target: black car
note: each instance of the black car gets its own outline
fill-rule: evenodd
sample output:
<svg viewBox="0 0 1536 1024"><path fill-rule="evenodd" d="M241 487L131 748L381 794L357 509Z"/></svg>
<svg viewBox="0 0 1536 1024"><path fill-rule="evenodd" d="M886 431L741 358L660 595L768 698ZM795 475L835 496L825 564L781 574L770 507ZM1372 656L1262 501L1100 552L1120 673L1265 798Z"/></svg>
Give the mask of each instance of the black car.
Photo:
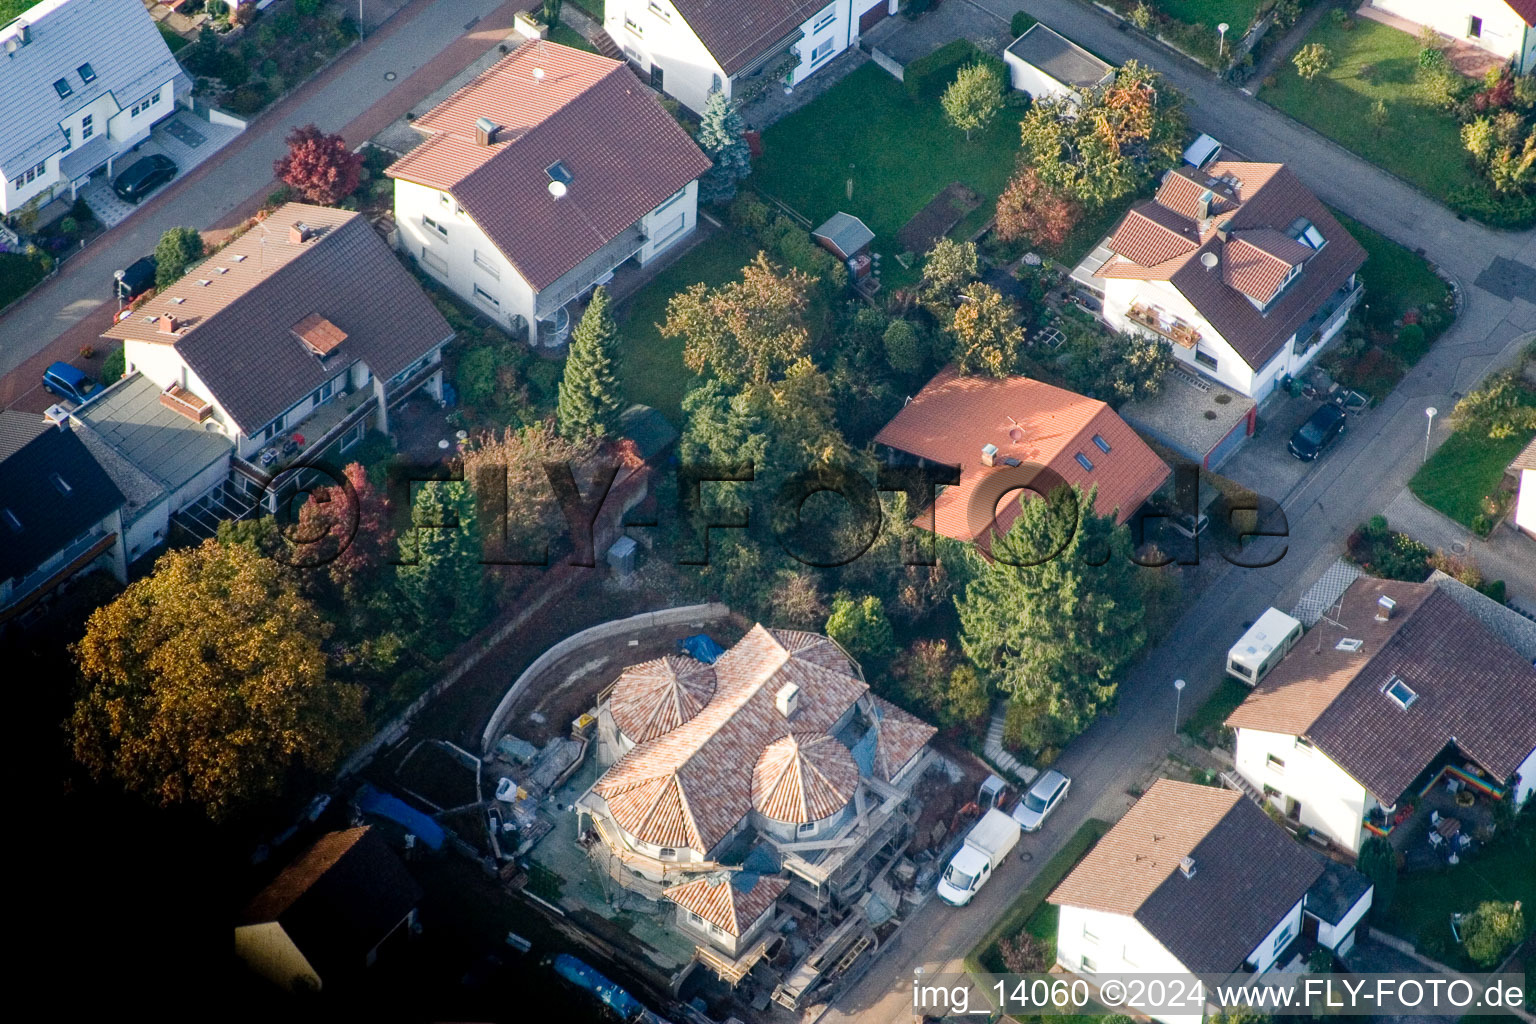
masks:
<svg viewBox="0 0 1536 1024"><path fill-rule="evenodd" d="M112 296L126 302L131 300L155 285L157 263L152 254L136 260L126 268L114 274L112 285Z"/></svg>
<svg viewBox="0 0 1536 1024"><path fill-rule="evenodd" d="M1346 431L1346 414L1337 406L1329 404L1319 407L1292 436L1288 445L1290 452L1300 460L1309 461L1317 459L1323 450Z"/></svg>
<svg viewBox="0 0 1536 1024"><path fill-rule="evenodd" d="M137 161L114 179L112 186L115 193L124 201L137 203L155 189L171 180L178 173L178 167L173 161L161 154L155 154Z"/></svg>

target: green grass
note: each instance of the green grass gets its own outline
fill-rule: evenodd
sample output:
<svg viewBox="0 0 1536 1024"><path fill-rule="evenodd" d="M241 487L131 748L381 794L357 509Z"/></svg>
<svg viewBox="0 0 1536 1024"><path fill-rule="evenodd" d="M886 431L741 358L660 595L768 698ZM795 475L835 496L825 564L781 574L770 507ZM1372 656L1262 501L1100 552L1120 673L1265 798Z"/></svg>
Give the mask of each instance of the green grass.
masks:
<svg viewBox="0 0 1536 1024"><path fill-rule="evenodd" d="M1225 23L1229 25L1228 40L1241 39L1247 28L1251 23L1259 5L1258 0L1153 0L1154 4L1170 16L1188 24L1202 24L1214 29L1218 24Z"/></svg>
<svg viewBox="0 0 1536 1024"><path fill-rule="evenodd" d="M665 319L667 302L673 295L700 281L713 288L734 278L759 249L753 241L735 230L726 229L692 249L628 300L620 322L622 357L620 376L627 401L651 405L677 425L682 423L681 400L694 375L682 364L682 339L662 337L657 325Z"/></svg>
<svg viewBox="0 0 1536 1024"><path fill-rule="evenodd" d="M1486 435L1458 430L1451 435L1413 477L1410 483L1412 490L1422 501L1470 529L1477 530L1475 523L1483 513L1483 500L1498 488L1508 465L1531 440L1531 434L1523 433L1507 439L1490 439Z"/></svg>
<svg viewBox="0 0 1536 1024"><path fill-rule="evenodd" d="M0 310L14 301L44 278L46 272L38 260L19 253L0 253Z"/></svg>
<svg viewBox="0 0 1536 1024"><path fill-rule="evenodd" d="M1443 198L1455 187L1479 185L1479 180L1463 158L1458 122L1451 113L1432 108L1419 97L1414 80L1419 44L1414 36L1366 19L1356 19L1352 29L1345 31L1324 17L1304 43L1322 42L1332 52L1333 66L1310 83L1301 79L1290 61L1283 62L1274 87L1264 89L1260 98L1374 163ZM1390 116L1387 125L1378 131L1369 116L1376 100L1384 101ZM1361 73L1368 65L1374 69L1367 80Z"/></svg>
<svg viewBox="0 0 1536 1024"><path fill-rule="evenodd" d="M32 6L36 4L39 0L0 0L0 25L7 23L19 16Z"/></svg>
<svg viewBox="0 0 1536 1024"><path fill-rule="evenodd" d="M162 23L157 23L157 27L172 53L176 53L189 44L189 40L173 31Z"/></svg>
<svg viewBox="0 0 1536 1024"><path fill-rule="evenodd" d="M1184 721L1181 731L1194 739L1209 742L1231 714L1246 698L1252 691L1250 687L1230 676L1224 676L1214 693Z"/></svg>
<svg viewBox="0 0 1536 1024"><path fill-rule="evenodd" d="M568 0L572 6L581 10L597 21L601 25L605 16L605 0Z"/></svg>
<svg viewBox="0 0 1536 1024"><path fill-rule="evenodd" d="M764 154L754 167L751 185L784 201L816 224L839 210L859 216L877 235L875 249L891 254L901 251L895 236L902 226L951 181L961 181L980 192L984 209L992 207L1011 174L1019 144L1018 111L1004 108L986 130L976 133L970 142L947 122L936 98L913 99L893 77L872 64L859 68L817 100L769 128L763 135ZM853 179L852 199L847 198L847 181Z"/></svg>
<svg viewBox="0 0 1536 1024"><path fill-rule="evenodd" d="M966 969L973 973L1003 973L1005 969L997 950L998 941L1028 926L1032 933L1044 937L1035 929L1046 927L1045 919L1037 916L1047 897L1094 845L1111 827L1109 823L1098 819L1087 820L1023 889L1010 907L965 958ZM1054 921L1050 921L1049 939L1054 950Z"/></svg>
<svg viewBox="0 0 1536 1024"><path fill-rule="evenodd" d="M554 27L548 34L548 41L596 54L596 49L583 37L571 27L562 22Z"/></svg>
<svg viewBox="0 0 1536 1024"><path fill-rule="evenodd" d="M1427 872L1404 873L1400 876L1394 901L1385 923L1387 930L1431 949L1450 966L1460 966L1460 947L1455 943L1449 929L1450 914L1470 912L1483 901L1521 901L1527 910L1528 937L1536 928L1536 915L1528 911L1536 905L1536 873L1530 867L1536 854L1536 821L1530 811L1522 815L1512 834L1494 840L1493 844L1453 867ZM1448 954L1440 955L1440 949L1449 950Z"/></svg>
<svg viewBox="0 0 1536 1024"><path fill-rule="evenodd" d="M1333 214L1367 252L1368 258L1359 273L1367 286L1363 301L1377 311L1382 320L1394 322L1410 309L1421 309L1430 304L1445 305L1448 301L1448 286L1435 272L1427 260L1391 239L1333 209Z"/></svg>

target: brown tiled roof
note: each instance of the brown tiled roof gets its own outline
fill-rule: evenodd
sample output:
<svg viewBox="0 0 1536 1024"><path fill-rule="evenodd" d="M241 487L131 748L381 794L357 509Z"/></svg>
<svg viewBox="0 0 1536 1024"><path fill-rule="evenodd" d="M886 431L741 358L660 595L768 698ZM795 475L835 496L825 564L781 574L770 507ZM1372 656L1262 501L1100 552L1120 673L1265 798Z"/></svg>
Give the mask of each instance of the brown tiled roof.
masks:
<svg viewBox="0 0 1536 1024"><path fill-rule="evenodd" d="M1536 27L1536 0L1505 0L1506 4L1519 15L1528 26Z"/></svg>
<svg viewBox="0 0 1536 1024"><path fill-rule="evenodd" d="M1512 462L1508 468L1515 471L1524 470L1536 470L1536 439L1533 439Z"/></svg>
<svg viewBox="0 0 1536 1024"><path fill-rule="evenodd" d="M663 892L666 898L723 930L734 937L738 937L762 915L788 886L786 879L759 876L749 890L742 891L733 885L730 877L705 876L692 881L670 887Z"/></svg>
<svg viewBox="0 0 1536 1024"><path fill-rule="evenodd" d="M989 536L993 527L1005 533L1017 515L1018 499L1010 499L1001 511L970 508L973 496L989 475L1015 471L1004 466L1005 457L1048 468L1066 482L1080 485L1085 493L1097 486L1096 510L1101 514L1114 513L1121 524L1169 477L1169 468L1107 404L1027 377L997 378L961 375L951 366L937 374L876 436L876 442L938 464L961 467L960 484L945 488L934 503L936 533L966 542ZM990 468L980 463L984 444L997 445L997 465ZM1111 447L1107 454L1094 443L1095 434ZM1087 471L1075 458L1083 454L1094 467Z"/></svg>
<svg viewBox="0 0 1536 1024"><path fill-rule="evenodd" d="M210 392L206 395L222 407L249 436L352 364L364 362L375 377L388 380L454 334L428 296L361 214L332 208L290 202L103 333L103 337L171 345ZM314 313L345 333L345 340L322 360L293 331ZM301 244L291 240L287 226L302 219L314 234ZM171 316L181 325L176 334L162 333L160 318Z"/></svg>
<svg viewBox="0 0 1536 1024"><path fill-rule="evenodd" d="M1133 917L1192 972L1231 972L1241 967L1245 959L1294 906L1323 872L1322 863L1267 819L1263 811L1237 792L1160 778L1083 859L1049 897L1049 902ZM1179 866L1183 857L1193 857L1194 875L1186 878Z"/></svg>
<svg viewBox="0 0 1536 1024"><path fill-rule="evenodd" d="M937 732L936 728L877 695L874 700L879 722L877 771L887 781L894 779L927 744Z"/></svg>
<svg viewBox="0 0 1536 1024"><path fill-rule="evenodd" d="M859 770L849 749L829 734L787 735L769 744L760 756L753 770L752 787L752 805L760 813L773 820L797 825L829 818L842 810L853 797L859 778Z"/></svg>
<svg viewBox="0 0 1536 1024"><path fill-rule="evenodd" d="M1502 783L1536 746L1536 669L1494 636L1454 600L1432 584L1413 584L1362 577L1228 718L1227 725L1305 737L1386 805L1394 804L1416 777L1451 743ZM1406 710L1383 691L1397 677L1418 695ZM1385 595L1397 603L1387 622L1377 621L1378 600ZM1363 641L1358 651L1340 650L1338 643L1345 638Z"/></svg>
<svg viewBox="0 0 1536 1024"><path fill-rule="evenodd" d="M311 313L292 328L293 334L315 354L323 359L335 350L346 339L347 334L326 318L317 313Z"/></svg>
<svg viewBox="0 0 1536 1024"><path fill-rule="evenodd" d="M1104 277L1170 281L1251 367L1260 369L1334 291L1340 288L1365 261L1365 251L1302 183L1281 164L1217 162L1200 171L1185 167L1168 173L1154 198L1130 211L1111 236L1110 247L1116 254L1098 273ZM1285 232L1299 217L1309 220L1326 241L1316 252L1291 240ZM1306 267L1276 298L1298 248L1307 249ZM1172 224L1180 224L1200 242L1181 251L1174 249ZM1203 221L1196 220L1201 195L1211 192L1211 215ZM1221 272L1208 271L1200 260L1207 252L1216 255ZM1263 303L1274 300L1265 311L1255 307L1248 295Z"/></svg>
<svg viewBox="0 0 1536 1024"><path fill-rule="evenodd" d="M810 17L827 5L823 0L671 0L674 6L727 75L734 75L765 54L768 48L786 38Z"/></svg>
<svg viewBox="0 0 1536 1024"><path fill-rule="evenodd" d="M625 737L638 745L677 728L694 717L716 692L714 669L690 657L669 655L662 658L632 666L621 674L609 699L609 707L615 722Z"/></svg>
<svg viewBox="0 0 1536 1024"><path fill-rule="evenodd" d="M637 746L607 770L593 787L620 828L640 841L672 848L687 847L706 855L753 807L754 769L768 746L792 734L826 734L868 690L851 661L829 639L811 633L769 630L758 624L714 663L716 687L713 697L690 719L673 730ZM777 711L776 696L788 682L799 686L797 709L788 721Z"/></svg>
<svg viewBox="0 0 1536 1024"><path fill-rule="evenodd" d="M463 209L536 291L546 288L636 223L639 219L711 167L711 162L677 122L621 63L558 44L530 41L505 57L413 124L431 136L387 170L390 176L451 192ZM573 177L558 200L550 194L548 168L562 162ZM476 142L476 121L484 116L500 126L494 143L485 147Z"/></svg>

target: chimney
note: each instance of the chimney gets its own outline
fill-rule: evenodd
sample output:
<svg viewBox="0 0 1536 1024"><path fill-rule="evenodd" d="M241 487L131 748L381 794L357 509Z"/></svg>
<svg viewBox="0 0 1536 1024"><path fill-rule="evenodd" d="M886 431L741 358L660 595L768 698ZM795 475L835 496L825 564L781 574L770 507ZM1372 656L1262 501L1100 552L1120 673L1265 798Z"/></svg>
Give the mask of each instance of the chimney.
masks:
<svg viewBox="0 0 1536 1024"><path fill-rule="evenodd" d="M1180 862L1179 869L1182 875L1187 879L1193 878L1196 872L1195 859L1191 856L1184 856Z"/></svg>
<svg viewBox="0 0 1536 1024"><path fill-rule="evenodd" d="M1197 201L1196 218L1202 225L1210 219L1211 213L1211 205L1213 201L1213 193L1209 190L1204 190Z"/></svg>
<svg viewBox="0 0 1536 1024"><path fill-rule="evenodd" d="M296 245L302 245L313 237L314 233L312 228L303 221L296 221L290 226L289 235L289 243Z"/></svg>
<svg viewBox="0 0 1536 1024"><path fill-rule="evenodd" d="M1220 241L1224 243L1228 240L1232 225L1231 219L1227 218L1218 223L1217 228L1217 236Z"/></svg>
<svg viewBox="0 0 1536 1024"><path fill-rule="evenodd" d="M989 443L982 447L981 452L981 461L983 466L992 467L996 464L996 458L998 451L997 445Z"/></svg>
<svg viewBox="0 0 1536 1024"><path fill-rule="evenodd" d="M163 314L159 319L157 330L160 334L172 335L176 334L180 327L180 324L176 318L169 314Z"/></svg>
<svg viewBox="0 0 1536 1024"><path fill-rule="evenodd" d="M44 421L62 431L68 432L70 428L70 412L60 404L53 404L44 411Z"/></svg>
<svg viewBox="0 0 1536 1024"><path fill-rule="evenodd" d="M479 117L476 121L476 144L482 146L489 146L495 144L500 127L496 122L487 117Z"/></svg>
<svg viewBox="0 0 1536 1024"><path fill-rule="evenodd" d="M782 717L787 720L792 718L798 708L798 698L800 690L799 685L792 683L785 683L777 692L775 699L776 707Z"/></svg>
<svg viewBox="0 0 1536 1024"><path fill-rule="evenodd" d="M1378 609L1375 616L1376 621L1381 622L1386 622L1391 618L1396 605L1395 600L1384 595L1378 598Z"/></svg>

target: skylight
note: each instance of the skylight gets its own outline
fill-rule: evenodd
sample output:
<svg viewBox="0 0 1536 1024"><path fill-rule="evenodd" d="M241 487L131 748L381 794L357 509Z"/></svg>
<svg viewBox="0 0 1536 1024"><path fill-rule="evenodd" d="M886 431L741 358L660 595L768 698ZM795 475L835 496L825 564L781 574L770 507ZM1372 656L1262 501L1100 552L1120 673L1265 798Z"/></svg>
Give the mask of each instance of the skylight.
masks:
<svg viewBox="0 0 1536 1024"><path fill-rule="evenodd" d="M50 474L50 480L58 491L62 494L66 496L72 492L72 488L64 478L58 472Z"/></svg>
<svg viewBox="0 0 1536 1024"><path fill-rule="evenodd" d="M1314 225L1306 217L1301 217L1292 223L1287 232L1289 236L1314 250L1320 250L1325 243L1325 239Z"/></svg>
<svg viewBox="0 0 1536 1024"><path fill-rule="evenodd" d="M66 98L72 95L72 88L64 77L55 81L53 85L60 98Z"/></svg>
<svg viewBox="0 0 1536 1024"><path fill-rule="evenodd" d="M1394 675L1388 681L1381 690L1392 700L1406 711L1417 700L1418 694L1412 689L1399 677Z"/></svg>
<svg viewBox="0 0 1536 1024"><path fill-rule="evenodd" d="M1095 434L1092 438L1094 444L1103 452L1107 454L1111 451L1111 446L1101 435Z"/></svg>
<svg viewBox="0 0 1536 1024"><path fill-rule="evenodd" d="M568 186L572 182L574 177L570 170L566 167L562 161L557 161L546 168L546 172L551 181L556 181Z"/></svg>
<svg viewBox="0 0 1536 1024"><path fill-rule="evenodd" d="M1339 640L1336 646L1337 650L1352 652L1358 652L1363 647L1363 640L1355 638L1344 638Z"/></svg>
<svg viewBox="0 0 1536 1024"><path fill-rule="evenodd" d="M83 82L88 84L95 80L97 76L90 63L88 62L79 66L77 70Z"/></svg>
<svg viewBox="0 0 1536 1024"><path fill-rule="evenodd" d="M1092 471L1094 467L1092 463L1085 454L1078 452L1074 457L1078 464L1085 470Z"/></svg>
<svg viewBox="0 0 1536 1024"><path fill-rule="evenodd" d="M23 528L19 519L11 509L7 508L0 511L0 517L3 517L10 530L14 533L21 533Z"/></svg>

